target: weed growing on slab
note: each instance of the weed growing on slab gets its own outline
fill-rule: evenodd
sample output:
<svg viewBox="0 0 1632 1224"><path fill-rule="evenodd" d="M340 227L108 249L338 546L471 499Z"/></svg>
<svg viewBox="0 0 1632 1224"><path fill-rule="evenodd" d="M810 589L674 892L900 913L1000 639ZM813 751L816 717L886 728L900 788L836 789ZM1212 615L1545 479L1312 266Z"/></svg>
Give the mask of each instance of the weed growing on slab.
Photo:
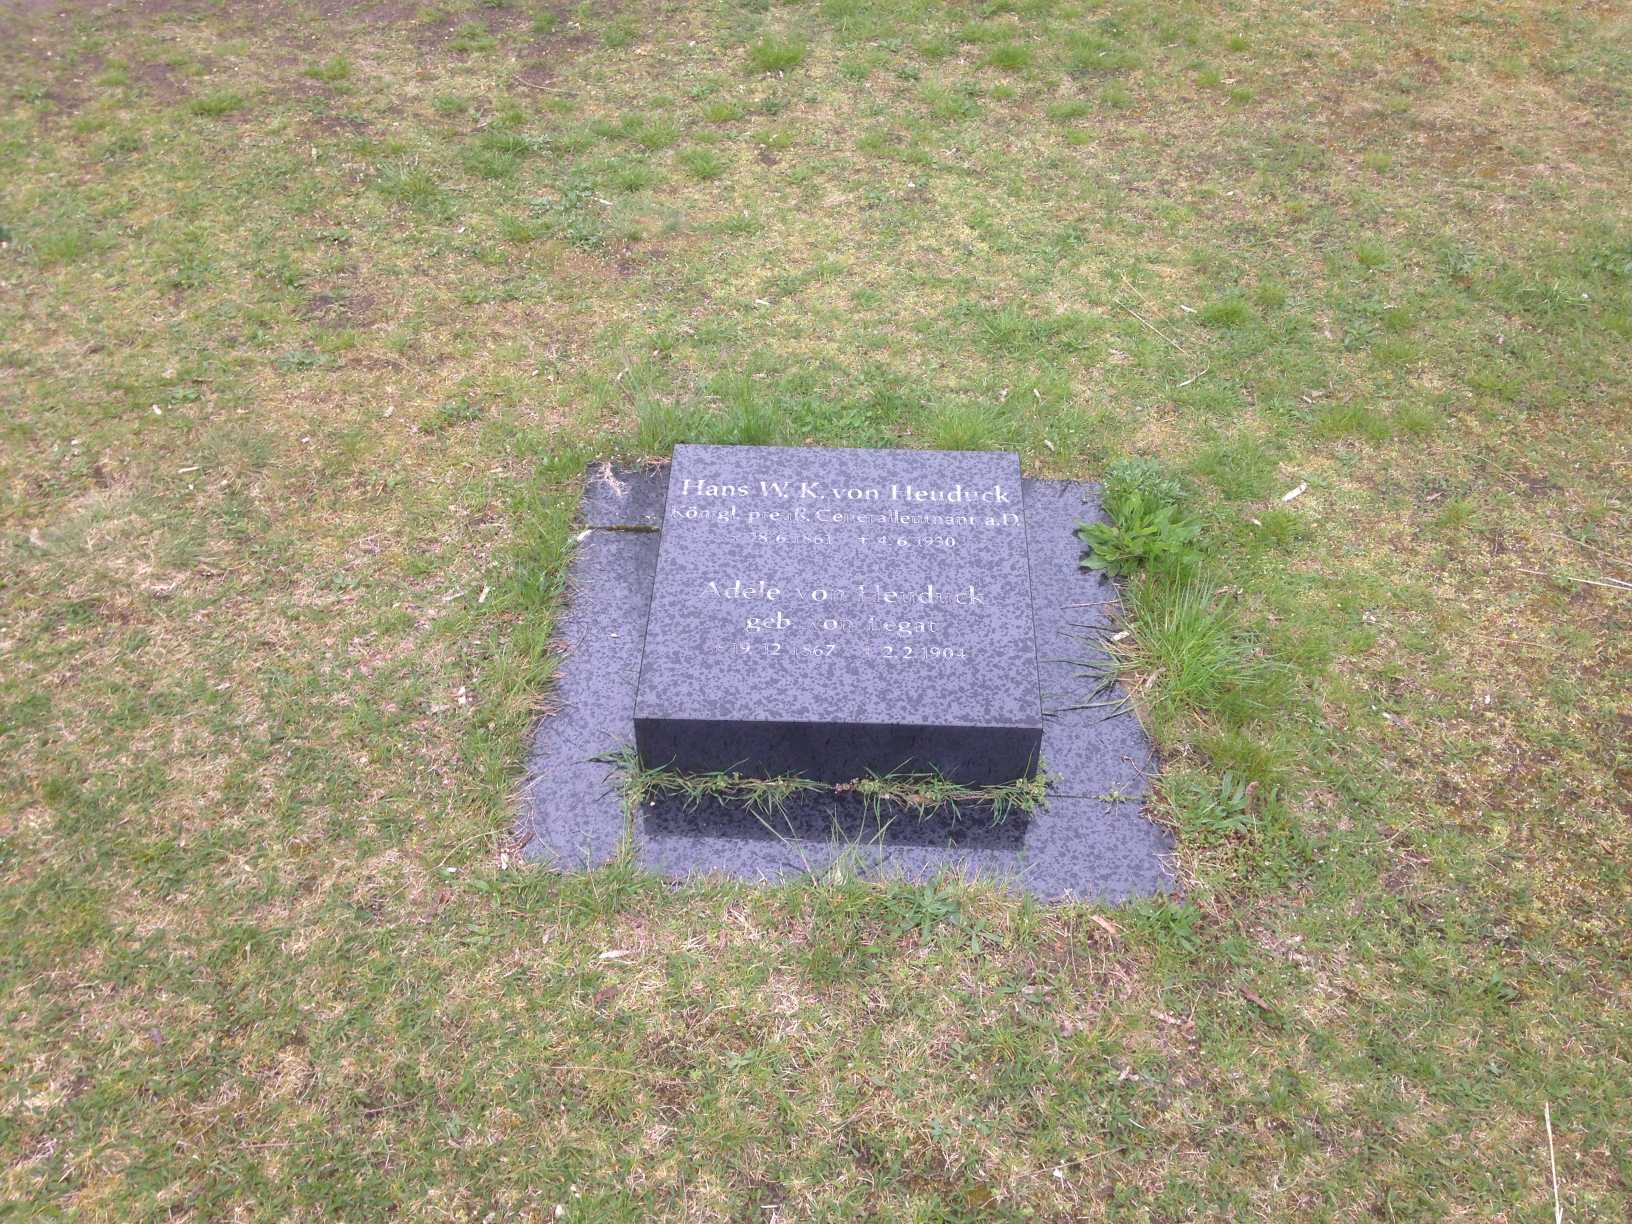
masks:
<svg viewBox="0 0 1632 1224"><path fill-rule="evenodd" d="M788 800L796 795L826 789L823 785L798 776L788 775L770 778L756 778L729 771L691 773L660 767L644 767L631 752L611 762L623 771L626 802L633 808L664 796L680 798L689 810L706 799L742 806L764 820L781 816Z"/></svg>
<svg viewBox="0 0 1632 1224"><path fill-rule="evenodd" d="M853 791L861 795L875 815L884 813L890 807L904 808L921 818L940 810L970 807L989 812L993 824L1001 823L1014 813L1031 813L1047 800L1048 776L1041 770L1032 776L1000 784L973 786L958 784L936 773L899 774L877 774L833 787L839 792Z"/></svg>
<svg viewBox="0 0 1632 1224"><path fill-rule="evenodd" d="M972 808L987 814L995 825L1017 812L1029 813L1045 802L1048 780L1044 772L1008 783L978 786L958 784L934 772L875 774L846 783L820 783L797 775L757 778L731 771L687 772L660 766L643 766L631 750L608 761L622 774L625 797L632 807L662 796L679 797L690 809L707 798L743 807L765 819L781 816L789 799L798 794L858 794L875 820L903 809L918 820L948 810Z"/></svg>

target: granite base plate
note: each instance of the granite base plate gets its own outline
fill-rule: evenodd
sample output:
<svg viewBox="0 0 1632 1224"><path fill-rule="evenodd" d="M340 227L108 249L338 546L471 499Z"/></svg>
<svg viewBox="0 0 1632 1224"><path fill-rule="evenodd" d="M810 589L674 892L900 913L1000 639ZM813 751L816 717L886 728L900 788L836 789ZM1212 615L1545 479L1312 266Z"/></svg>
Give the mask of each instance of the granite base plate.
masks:
<svg viewBox="0 0 1632 1224"><path fill-rule="evenodd" d="M668 476L667 467L627 469L597 463L589 473L582 508L583 529L569 577L567 602L556 633L563 653L550 713L534 729L520 801L518 835L527 858L563 870L588 870L615 857L626 839L639 866L675 878L713 874L772 883L823 871L843 855L864 874L924 880L944 871L979 878L1047 900L1121 901L1172 890L1169 836L1141 814L1154 761L1151 745L1135 715L1092 706L1098 631L1107 625L1116 597L1109 579L1080 569L1076 524L1101 517L1095 485L1027 479L1024 485L1033 606L1043 710L1042 763L1050 779L1047 802L1028 815L1012 814L998 824L976 807L937 811L924 819L906 811L874 811L854 795L826 792L796 796L773 815L711 800L691 807L678 798L663 798L626 812L620 770L607 759L632 748L636 690Z"/></svg>

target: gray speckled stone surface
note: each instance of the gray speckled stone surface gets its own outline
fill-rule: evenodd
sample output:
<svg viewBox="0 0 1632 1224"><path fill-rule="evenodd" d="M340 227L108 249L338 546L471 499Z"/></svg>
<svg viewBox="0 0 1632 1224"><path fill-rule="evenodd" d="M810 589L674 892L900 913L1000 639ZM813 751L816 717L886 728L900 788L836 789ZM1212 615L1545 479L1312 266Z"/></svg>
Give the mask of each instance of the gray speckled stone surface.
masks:
<svg viewBox="0 0 1632 1224"><path fill-rule="evenodd" d="M904 812L872 817L852 798L829 795L795 799L774 819L716 804L692 808L668 798L626 814L614 765L598 759L631 747L641 644L659 548L654 523L665 497L666 471L596 468L590 471L584 513L588 528L578 548L558 633L563 654L550 714L535 727L518 821L528 857L565 870L607 862L627 836L638 863L670 878L714 873L749 880L782 880L827 868L843 853L866 871L923 880L945 870L990 879L1048 900L1119 901L1172 889L1169 837L1140 814L1153 762L1150 745L1134 715L1084 707L1095 690L1089 666L1098 653L1093 630L1106 624L1116 596L1110 581L1079 569L1075 524L1099 513L1094 487L1066 482L1024 480L1031 592L1043 720L1041 759L1050 779L1049 800L1035 812L993 825L982 811L942 812L922 821Z"/></svg>
<svg viewBox="0 0 1632 1224"><path fill-rule="evenodd" d="M667 494L669 467L665 465L625 466L603 461L591 465L588 471L581 509L581 517L585 527L632 530L656 529L660 526Z"/></svg>
<svg viewBox="0 0 1632 1224"><path fill-rule="evenodd" d="M730 770L760 777L796 773L832 783L876 773L936 771L958 783L997 784L1032 772L1042 733L1019 459L1011 453L825 449L681 445L674 451L635 709L635 741L645 764L695 772Z"/></svg>

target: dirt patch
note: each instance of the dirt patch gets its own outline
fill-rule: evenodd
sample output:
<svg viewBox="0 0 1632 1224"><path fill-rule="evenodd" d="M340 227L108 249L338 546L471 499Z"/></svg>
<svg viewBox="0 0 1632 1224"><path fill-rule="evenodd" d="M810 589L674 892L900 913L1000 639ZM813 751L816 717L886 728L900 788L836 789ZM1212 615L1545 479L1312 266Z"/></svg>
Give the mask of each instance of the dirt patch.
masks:
<svg viewBox="0 0 1632 1224"><path fill-rule="evenodd" d="M363 135L372 130L370 124L356 116L325 113L311 116L308 122L315 130L326 135L355 137Z"/></svg>
<svg viewBox="0 0 1632 1224"><path fill-rule="evenodd" d="M372 318L375 301L373 295L337 288L312 295L300 310L301 317L327 328L338 329L365 326Z"/></svg>
<svg viewBox="0 0 1632 1224"><path fill-rule="evenodd" d="M385 0L381 2L349 3L344 0L322 0L314 8L325 21L347 18L379 25L412 25L421 6L408 0Z"/></svg>
<svg viewBox="0 0 1632 1224"><path fill-rule="evenodd" d="M0 54L0 80L15 79L21 88L26 82L26 90L20 89L19 95L36 104L36 116L40 123L47 124L75 113L95 96L95 78L105 67L105 59L97 53L80 53L68 57L48 55L30 55L25 64L8 63L4 56ZM10 25L0 19L0 38L16 46L38 40L23 33L20 24ZM33 71L41 68L48 69L51 77L43 82L33 77Z"/></svg>
<svg viewBox="0 0 1632 1224"><path fill-rule="evenodd" d="M129 71L132 85L135 89L161 103L168 104L179 101L189 92L178 77L177 71L170 65L158 62L145 62L131 65Z"/></svg>
<svg viewBox="0 0 1632 1224"><path fill-rule="evenodd" d="M620 278L624 278L640 274L666 258L669 253L666 247L658 243L645 243L641 244L629 243L618 248L612 258L613 269Z"/></svg>
<svg viewBox="0 0 1632 1224"><path fill-rule="evenodd" d="M1496 483L1503 483L1536 498L1550 497L1562 491L1560 486L1546 475L1536 473L1516 464L1509 466L1496 465L1487 462L1483 467L1483 474L1486 480Z"/></svg>
<svg viewBox="0 0 1632 1224"><path fill-rule="evenodd" d="M448 16L431 22L411 20L413 42L422 48L465 58L480 53L484 48L453 45L467 32L480 32L500 46L512 45L525 35L531 35L533 17L530 12L508 8L481 8Z"/></svg>
<svg viewBox="0 0 1632 1224"><path fill-rule="evenodd" d="M526 87L542 91L559 93L562 97L571 96L571 91L561 90L553 84L558 76L556 65L560 57L531 58L516 74L515 80ZM529 54L535 54L530 50Z"/></svg>
<svg viewBox="0 0 1632 1224"><path fill-rule="evenodd" d="M586 28L574 15L575 9L564 5L551 5L546 10L555 18L553 27L548 34L537 34L530 15L509 23L491 19L500 15L521 16L510 10L482 10L488 33L502 43L524 25L534 36L531 42L516 53L523 64L515 78L529 87L548 91L559 75L560 66L600 43L597 30ZM611 3L598 7L597 16L603 20L609 20L625 9L623 4ZM444 41L473 15L465 14L458 21L445 23L441 26Z"/></svg>

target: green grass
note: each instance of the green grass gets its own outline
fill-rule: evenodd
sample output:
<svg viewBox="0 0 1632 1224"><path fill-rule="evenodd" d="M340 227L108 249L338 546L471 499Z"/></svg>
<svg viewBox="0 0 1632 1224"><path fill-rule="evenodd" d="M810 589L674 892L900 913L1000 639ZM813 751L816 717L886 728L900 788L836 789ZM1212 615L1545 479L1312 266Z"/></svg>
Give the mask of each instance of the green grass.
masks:
<svg viewBox="0 0 1632 1224"><path fill-rule="evenodd" d="M998 824L1016 813L1032 813L1045 801L1048 782L1046 771L1008 783L976 786L960 784L934 773L873 774L844 783L819 783L798 775L756 778L729 771L683 772L657 764L644 766L630 750L607 762L619 778L626 803L633 809L662 796L678 799L689 809L709 798L739 806L767 821L781 815L788 800L799 794L819 792L860 794L870 812L891 818L897 810L920 820L942 811L973 809Z"/></svg>
<svg viewBox="0 0 1632 1224"><path fill-rule="evenodd" d="M646 150L655 151L670 147L679 142L681 131L679 125L672 121L660 118L651 118L636 121L627 125L627 130L635 142Z"/></svg>
<svg viewBox="0 0 1632 1224"><path fill-rule="evenodd" d="M894 0L643 8L446 4L400 15L367 6L91 6L11 6L0 56L0 914L0 1197L26 1217L141 1218L1550 1219L1555 1186L1567 1220L1625 1219L1632 1207L1628 703L1632 313L1628 27L1614 9L1530 3L1389 9L1025 1L956 9ZM563 661L551 647L586 462L664 453L678 440L1017 448L1029 476L1126 480L1183 502L1204 553L1189 575L1130 574L1116 667L1161 749L1149 814L1173 828L1178 895L1124 907L1042 906L950 877L913 886L860 880L854 864L778 886L654 880L623 860L583 876L524 865L511 831L527 733Z"/></svg>
<svg viewBox="0 0 1632 1224"><path fill-rule="evenodd" d="M612 165L606 172L606 181L612 189L622 192L636 192L645 190L655 185L660 180L661 176L657 169L644 161L630 160L620 160Z"/></svg>
<svg viewBox="0 0 1632 1224"><path fill-rule="evenodd" d="M627 14L620 14L609 21L603 32L603 41L605 46L612 49L623 49L633 44L639 36L639 28L633 18Z"/></svg>
<svg viewBox="0 0 1632 1224"><path fill-rule="evenodd" d="M352 64L345 56L336 56L320 63L313 63L306 68L305 75L331 85L345 81L352 75Z"/></svg>
<svg viewBox="0 0 1632 1224"><path fill-rule="evenodd" d="M676 155L676 161L686 172L699 181L710 181L720 178L727 169L726 159L718 152L712 149L703 147L695 147L682 150Z"/></svg>
<svg viewBox="0 0 1632 1224"><path fill-rule="evenodd" d="M1033 61L1033 53L1031 48L1020 43L1006 42L994 46L986 53L981 62L985 65L1009 71L1017 71L1030 67Z"/></svg>
<svg viewBox="0 0 1632 1224"><path fill-rule="evenodd" d="M1264 690L1271 688L1278 669L1273 661L1265 658L1257 642L1243 632L1229 596L1211 575L1154 573L1136 580L1128 590L1127 627L1131 635L1118 651L1127 672L1147 679L1154 692L1153 712L1163 724L1182 711L1227 712L1238 716L1266 713L1273 708Z"/></svg>
<svg viewBox="0 0 1632 1224"><path fill-rule="evenodd" d="M927 415L920 433L924 444L931 449L957 451L994 449L1004 445L1012 426L1012 418L1005 405L959 400L933 407Z"/></svg>
<svg viewBox="0 0 1632 1224"><path fill-rule="evenodd" d="M729 124L746 117L747 109L743 103L729 99L718 99L709 103L704 107L703 116L707 122L714 124Z"/></svg>
<svg viewBox="0 0 1632 1224"><path fill-rule="evenodd" d="M188 109L194 115L211 118L224 116L243 109L246 104L244 97L236 91L224 90L209 93L198 97L189 102Z"/></svg>
<svg viewBox="0 0 1632 1224"><path fill-rule="evenodd" d="M757 40L748 48L747 59L750 70L760 74L782 73L797 67L805 60L808 49L804 40L796 37L786 37L770 34Z"/></svg>
<svg viewBox="0 0 1632 1224"><path fill-rule="evenodd" d="M455 214L454 202L433 173L420 166L410 165L388 165L381 168L375 180L375 186L382 196L438 220L448 220Z"/></svg>
<svg viewBox="0 0 1632 1224"><path fill-rule="evenodd" d="M449 39L448 46L454 51L468 53L481 53L490 52L496 49L498 42L485 25L480 22L472 21L460 25Z"/></svg>

